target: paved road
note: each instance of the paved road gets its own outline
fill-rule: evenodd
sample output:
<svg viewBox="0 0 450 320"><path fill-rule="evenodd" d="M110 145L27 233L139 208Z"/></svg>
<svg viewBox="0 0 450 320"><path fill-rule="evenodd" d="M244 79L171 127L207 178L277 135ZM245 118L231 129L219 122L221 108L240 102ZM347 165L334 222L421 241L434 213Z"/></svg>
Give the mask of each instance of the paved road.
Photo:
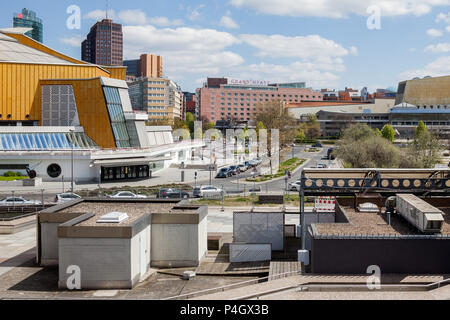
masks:
<svg viewBox="0 0 450 320"><path fill-rule="evenodd" d="M310 160L305 167L315 167L320 163L326 164L327 166L331 166L334 162L326 159L329 148L322 148L320 152L314 153L304 152L304 147L295 147L295 157ZM211 184L217 186L222 186L227 191L243 190L244 186L242 182L245 182L245 179L251 176L251 172L249 171L233 177L224 179L212 179ZM283 192L285 189L285 179L279 179L274 181L270 181L262 184L258 184L261 188L261 192ZM292 177L287 183L297 181L300 177L300 171L295 172ZM209 180L202 180L197 183L197 185L201 185L210 184ZM291 158L291 152L286 152L284 160ZM253 187L253 184L246 183L246 190ZM236 182L240 181L239 184Z"/></svg>

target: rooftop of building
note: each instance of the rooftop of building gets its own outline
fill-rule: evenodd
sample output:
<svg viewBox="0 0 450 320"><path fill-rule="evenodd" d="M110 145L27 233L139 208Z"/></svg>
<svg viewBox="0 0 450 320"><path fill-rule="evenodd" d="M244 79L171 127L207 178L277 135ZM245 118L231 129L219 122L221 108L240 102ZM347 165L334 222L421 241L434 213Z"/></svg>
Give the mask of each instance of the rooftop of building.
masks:
<svg viewBox="0 0 450 320"><path fill-rule="evenodd" d="M424 235L420 231L413 226L401 216L397 214L391 214L391 225L387 223L385 208L380 208L380 213L370 212L359 212L352 206L345 203L339 206L349 223L321 223L313 225L315 235L322 236L335 236L339 237L343 236L347 237L358 236L386 236L390 237L403 236L415 236ZM435 205L435 206L444 213L444 222L441 235L450 236L450 198L441 198L447 200Z"/></svg>
<svg viewBox="0 0 450 320"><path fill-rule="evenodd" d="M28 31L32 29L26 28L13 28L11 29L4 29L0 30L0 62L13 62L32 63L55 64L73 64L72 62L62 59L44 52L22 44L16 39L4 33L12 33L16 34Z"/></svg>
<svg viewBox="0 0 450 320"><path fill-rule="evenodd" d="M200 206L183 205L179 200L151 199L114 199L107 198L103 199L85 198L86 199L77 200L52 207L45 210L38 215L41 222L59 222L59 223L71 221L70 227L125 227L135 225L137 221L147 215L152 215L154 221L162 223L170 223L171 221L175 223L186 223L191 222L199 215L205 216L205 210L200 210ZM118 223L99 223L98 220L105 215L114 212L125 213L129 218ZM163 217L169 216L168 219Z"/></svg>

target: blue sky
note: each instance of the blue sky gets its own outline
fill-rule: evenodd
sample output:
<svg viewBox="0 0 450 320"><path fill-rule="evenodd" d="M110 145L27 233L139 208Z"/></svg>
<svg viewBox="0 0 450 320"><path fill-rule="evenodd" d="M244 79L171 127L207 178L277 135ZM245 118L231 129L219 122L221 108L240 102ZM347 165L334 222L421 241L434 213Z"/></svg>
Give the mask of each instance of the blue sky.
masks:
<svg viewBox="0 0 450 320"><path fill-rule="evenodd" d="M193 91L203 83L206 77L223 76L232 78L275 81L303 81L315 89L353 87L359 89L366 85L371 90L398 85L399 81L419 76L437 76L450 74L450 0L320 0L228 0L178 1L110 0L110 16L124 25L124 58L129 59L136 58L142 53L153 53L163 55L165 75L179 83L184 91ZM2 1L0 13L1 27L11 27L12 15L25 7L35 11L44 21L44 43L50 47L80 59L80 43L96 20L105 15L106 0L77 1L55 0L14 1ZM67 8L74 4L81 8L81 29L70 30L65 26L68 18ZM370 13L380 12L381 28L371 30L366 26Z"/></svg>

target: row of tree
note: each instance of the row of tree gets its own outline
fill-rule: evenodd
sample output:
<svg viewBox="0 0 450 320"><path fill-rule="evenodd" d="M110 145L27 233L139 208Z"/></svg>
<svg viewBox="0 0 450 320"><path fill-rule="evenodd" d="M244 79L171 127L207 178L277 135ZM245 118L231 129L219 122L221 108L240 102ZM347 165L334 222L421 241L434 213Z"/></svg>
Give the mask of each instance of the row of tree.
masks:
<svg viewBox="0 0 450 320"><path fill-rule="evenodd" d="M346 166L356 168L431 168L440 162L440 153L441 149L438 138L429 132L422 121L416 129L414 141L405 148L400 148L393 144L395 135L395 132L391 125L387 125L381 130L373 130L365 124L357 124L352 126L345 130L338 144L338 148L335 152L338 157L343 160Z"/></svg>

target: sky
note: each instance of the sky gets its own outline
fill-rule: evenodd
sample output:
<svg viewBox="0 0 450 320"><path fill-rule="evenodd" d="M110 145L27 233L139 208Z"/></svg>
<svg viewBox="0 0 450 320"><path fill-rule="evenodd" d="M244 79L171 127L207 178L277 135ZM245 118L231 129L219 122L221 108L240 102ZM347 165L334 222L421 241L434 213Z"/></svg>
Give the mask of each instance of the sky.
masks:
<svg viewBox="0 0 450 320"><path fill-rule="evenodd" d="M179 83L183 90L192 92L203 84L207 77L220 77L277 82L306 82L307 87L336 89L368 87L370 91L380 88L397 87L398 82L416 77L450 75L450 0L208 0L127 0L109 0L109 17L122 24L124 33L124 59L137 59L142 52L163 55L165 76ZM79 59L81 55L81 43L94 23L106 16L107 0L80 1L70 0L17 0L13 1L2 1L0 13L0 28L11 27L13 14L25 8L35 11L44 22L44 44L54 49ZM70 8L74 5L80 8L80 25L66 23L76 21Z"/></svg>

